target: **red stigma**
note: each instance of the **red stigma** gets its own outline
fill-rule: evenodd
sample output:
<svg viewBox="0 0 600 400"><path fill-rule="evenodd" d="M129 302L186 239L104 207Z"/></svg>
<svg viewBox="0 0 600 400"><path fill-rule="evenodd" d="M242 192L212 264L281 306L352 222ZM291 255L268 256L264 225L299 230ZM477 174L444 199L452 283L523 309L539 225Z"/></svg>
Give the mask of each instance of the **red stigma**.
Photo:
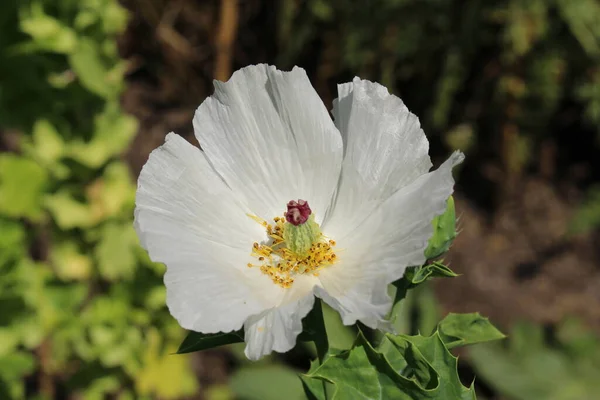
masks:
<svg viewBox="0 0 600 400"><path fill-rule="evenodd" d="M284 214L286 221L296 226L300 225L306 222L312 212L309 206L307 201L299 199L298 201L290 200L287 205L287 210Z"/></svg>

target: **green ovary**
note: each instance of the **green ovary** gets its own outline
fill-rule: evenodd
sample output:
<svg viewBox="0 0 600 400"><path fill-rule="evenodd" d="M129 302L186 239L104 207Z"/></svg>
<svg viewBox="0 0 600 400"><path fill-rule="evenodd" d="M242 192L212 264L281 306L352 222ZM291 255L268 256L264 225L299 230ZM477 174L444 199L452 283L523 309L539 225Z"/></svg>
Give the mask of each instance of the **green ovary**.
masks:
<svg viewBox="0 0 600 400"><path fill-rule="evenodd" d="M286 244L288 249L298 255L306 255L313 244L319 241L322 235L319 225L314 220L314 215L311 214L306 222L296 226L288 222L284 224L283 238Z"/></svg>

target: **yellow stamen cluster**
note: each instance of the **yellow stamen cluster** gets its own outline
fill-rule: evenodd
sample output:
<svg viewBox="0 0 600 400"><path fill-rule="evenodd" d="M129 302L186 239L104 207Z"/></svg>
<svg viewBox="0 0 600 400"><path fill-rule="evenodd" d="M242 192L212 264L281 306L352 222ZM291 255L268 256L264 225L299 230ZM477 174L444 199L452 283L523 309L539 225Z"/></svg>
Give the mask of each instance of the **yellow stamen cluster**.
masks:
<svg viewBox="0 0 600 400"><path fill-rule="evenodd" d="M278 217L274 217L274 225L270 224L263 220L254 216L250 216L256 221L265 227L268 235L271 240L269 244L260 244L256 241L253 245L251 255L260 262L256 264L248 263L248 267L259 267L261 272L269 276L275 284L285 288L290 288L294 281L294 276L301 274L312 274L318 277L318 271L336 262L337 258L333 248L336 244L334 240L328 240L321 234L320 240L312 244L308 251L303 254L297 254L289 249L283 237L286 222L284 218Z"/></svg>

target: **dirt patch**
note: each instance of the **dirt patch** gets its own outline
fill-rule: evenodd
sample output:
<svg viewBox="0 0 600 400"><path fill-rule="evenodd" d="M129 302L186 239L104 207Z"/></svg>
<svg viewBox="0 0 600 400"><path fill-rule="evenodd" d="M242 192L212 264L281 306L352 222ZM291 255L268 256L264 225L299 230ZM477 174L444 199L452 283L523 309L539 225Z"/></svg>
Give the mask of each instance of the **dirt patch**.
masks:
<svg viewBox="0 0 600 400"><path fill-rule="evenodd" d="M490 218L475 208L469 200L457 194L457 210L461 232L446 258L457 272L464 274L460 278L435 282L436 291L446 311L463 312L479 311L505 327L520 319L526 319L544 323L558 322L565 317L575 315L579 316L600 332L600 269L595 261L598 257L598 250L593 237L568 236L568 232L574 205L564 198L551 183L541 179L527 178L514 198L506 200Z"/></svg>

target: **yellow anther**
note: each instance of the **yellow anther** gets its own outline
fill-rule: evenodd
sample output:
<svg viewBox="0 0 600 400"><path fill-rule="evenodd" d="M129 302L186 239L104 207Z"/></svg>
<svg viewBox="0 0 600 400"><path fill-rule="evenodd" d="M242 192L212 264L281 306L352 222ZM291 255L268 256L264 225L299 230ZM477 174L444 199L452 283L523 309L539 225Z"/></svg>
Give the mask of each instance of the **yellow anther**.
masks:
<svg viewBox="0 0 600 400"><path fill-rule="evenodd" d="M247 263L248 267L258 267L262 273L268 276L276 284L284 288L290 288L294 281L294 276L300 274L311 274L318 277L318 271L332 264L337 257L333 250L336 241L326 239L321 233L317 243L312 243L306 253L296 254L289 248L283 238L283 234L286 220L280 217L274 217L274 226L257 217L251 215L249 216L264 227L270 240L267 244L260 244L254 241L251 255L261 263L257 264Z"/></svg>

